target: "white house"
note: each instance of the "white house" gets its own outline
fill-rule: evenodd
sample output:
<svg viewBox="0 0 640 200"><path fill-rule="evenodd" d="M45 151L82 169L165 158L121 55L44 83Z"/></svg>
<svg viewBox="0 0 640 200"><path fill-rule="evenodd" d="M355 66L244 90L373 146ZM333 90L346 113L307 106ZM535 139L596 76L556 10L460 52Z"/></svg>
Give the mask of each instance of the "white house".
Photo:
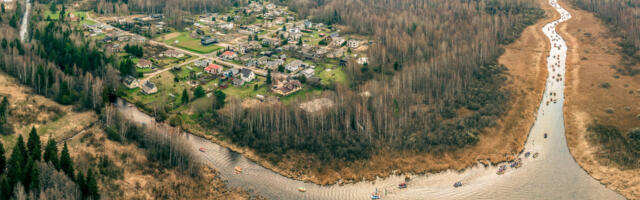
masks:
<svg viewBox="0 0 640 200"><path fill-rule="evenodd" d="M286 69L292 72L297 71L298 69L304 65L304 63L300 60L295 60L285 66L285 70Z"/></svg>
<svg viewBox="0 0 640 200"><path fill-rule="evenodd" d="M240 71L240 77L244 82L248 82L252 81L255 77L255 76L254 72L249 69L245 68L242 68Z"/></svg>
<svg viewBox="0 0 640 200"><path fill-rule="evenodd" d="M361 43L357 40L352 39L347 41L347 46L351 48L358 48L360 44Z"/></svg>

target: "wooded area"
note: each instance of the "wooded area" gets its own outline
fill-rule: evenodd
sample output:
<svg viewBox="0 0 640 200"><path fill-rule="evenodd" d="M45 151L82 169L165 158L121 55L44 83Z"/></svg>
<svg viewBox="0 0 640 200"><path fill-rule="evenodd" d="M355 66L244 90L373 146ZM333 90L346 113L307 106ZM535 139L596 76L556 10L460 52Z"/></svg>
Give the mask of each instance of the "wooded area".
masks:
<svg viewBox="0 0 640 200"><path fill-rule="evenodd" d="M260 152L281 155L290 150L301 151L316 155L322 160L344 160L349 161L368 158L382 149L404 150L436 153L452 150L476 143L478 134L486 127L493 126L497 118L508 109L505 105L510 92L502 90L505 67L497 65L496 59L502 52L501 45L514 41L523 29L544 15L534 1L525 0L513 1L448 1L442 0L406 1L382 1L336 0L332 1L289 1L288 5L302 16L311 16L315 21L346 26L347 31L371 35L376 43L369 51L370 63L364 66L349 64L347 70L353 84L348 86L336 86L335 92L326 92L324 96L335 102L335 106L322 112L310 113L298 108L296 104L244 109L236 102L232 102L219 111L215 121L225 134L238 144L252 147Z"/></svg>
<svg viewBox="0 0 640 200"><path fill-rule="evenodd" d="M622 67L618 68L619 73L632 76L640 73L640 67L636 66L640 61L640 2L629 0L624 1L614 0L572 0L573 3L581 8L594 13L608 25L613 30L611 31L621 38L620 45L625 56L625 59L630 62Z"/></svg>

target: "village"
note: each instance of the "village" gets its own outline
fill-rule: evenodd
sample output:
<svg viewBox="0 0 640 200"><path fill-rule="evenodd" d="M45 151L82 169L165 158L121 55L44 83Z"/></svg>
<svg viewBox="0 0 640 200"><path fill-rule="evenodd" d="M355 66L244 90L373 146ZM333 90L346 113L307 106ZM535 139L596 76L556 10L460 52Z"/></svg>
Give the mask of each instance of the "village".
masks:
<svg viewBox="0 0 640 200"><path fill-rule="evenodd" d="M278 101L288 102L303 96L318 94L336 84L349 84L344 68L350 62L360 65L367 65L366 49L373 43L367 37L359 36L341 35L339 30L334 27L304 19L299 19L285 7L278 6L269 2L252 2L246 7L238 7L227 13L211 13L193 16L188 21L190 25L180 30L167 25L161 14L145 15L134 15L126 17L86 17L92 23L82 23L82 27L88 36L103 44L106 51L123 58L130 58L135 63L137 75L123 77L122 83L127 89L122 95L130 101L145 104L163 102L176 108L185 103L179 98L183 90L204 90L208 97L216 90L222 90L227 96L241 100ZM127 49L131 46L141 46L143 51L142 55L133 55Z"/></svg>

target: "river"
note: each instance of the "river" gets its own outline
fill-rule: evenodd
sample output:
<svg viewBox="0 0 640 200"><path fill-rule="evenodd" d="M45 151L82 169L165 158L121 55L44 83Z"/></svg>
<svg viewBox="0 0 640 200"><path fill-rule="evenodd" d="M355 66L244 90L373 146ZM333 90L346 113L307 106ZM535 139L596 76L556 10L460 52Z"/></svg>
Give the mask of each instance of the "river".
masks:
<svg viewBox="0 0 640 200"><path fill-rule="evenodd" d="M28 19L31 7L31 0L25 0L25 5L26 3L25 10L24 15L23 15L19 33L20 35L20 40L23 41L24 41L27 36L28 32L28 23L29 19Z"/></svg>
<svg viewBox="0 0 640 200"><path fill-rule="evenodd" d="M450 170L439 173L413 176L406 189L397 189L398 184L404 181L404 176L393 176L371 182L363 181L354 184L322 186L286 178L261 166L238 154L205 139L185 133L193 150L203 162L220 171L220 176L232 186L244 188L271 199L370 199L373 192L378 191L382 199L598 199L624 199L622 196L606 188L580 168L571 155L566 143L563 117L564 87L564 78L567 47L565 41L555 31L557 25L571 18L570 13L558 5L556 0L550 0L549 3L561 14L561 18L544 26L543 31L551 42L550 56L547 58L549 74L546 84L545 94L538 110L536 120L529 133L524 152L539 153L538 157L519 155L523 165L519 168L508 168L503 176L497 174L498 166L487 166L477 165L460 172ZM117 104L120 111L130 118L141 123L154 124L152 118L120 100ZM236 166L243 168L242 174L233 174ZM296 187L305 187L308 192L297 192ZM460 180L464 186L455 188L453 184ZM201 147L207 148L206 152L198 152ZM157 125L163 127L167 125Z"/></svg>

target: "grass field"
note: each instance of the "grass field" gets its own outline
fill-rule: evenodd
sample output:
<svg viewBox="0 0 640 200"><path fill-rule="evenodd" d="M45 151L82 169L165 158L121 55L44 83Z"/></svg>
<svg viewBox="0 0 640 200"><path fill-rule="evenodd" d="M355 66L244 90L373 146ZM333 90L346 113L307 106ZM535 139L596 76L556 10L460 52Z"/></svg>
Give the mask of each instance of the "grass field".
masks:
<svg viewBox="0 0 640 200"><path fill-rule="evenodd" d="M204 54L213 52L223 48L223 47L215 45L206 46L202 46L200 42L200 39L194 38L193 38L186 32L180 32L177 36L169 38L163 41L164 43L181 48L187 50L198 53Z"/></svg>

